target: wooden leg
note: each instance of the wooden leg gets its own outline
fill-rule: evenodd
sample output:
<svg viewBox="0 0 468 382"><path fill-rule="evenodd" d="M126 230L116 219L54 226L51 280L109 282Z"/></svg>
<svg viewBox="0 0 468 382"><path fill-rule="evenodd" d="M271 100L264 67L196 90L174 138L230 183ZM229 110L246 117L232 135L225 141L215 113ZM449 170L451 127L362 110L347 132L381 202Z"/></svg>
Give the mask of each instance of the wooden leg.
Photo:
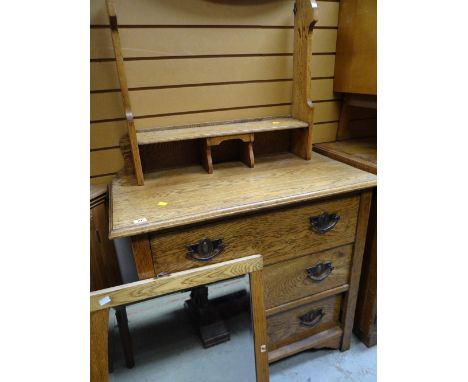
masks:
<svg viewBox="0 0 468 382"><path fill-rule="evenodd" d="M351 274L352 276L349 283L349 289L345 296L343 304L343 314L342 318L343 332L343 337L341 347L341 351L349 350L353 326L356 304L358 293L362 262L365 245L365 241L372 196L372 191L366 191L361 194L356 234L353 257L351 268Z"/></svg>
<svg viewBox="0 0 468 382"><path fill-rule="evenodd" d="M252 319L254 331L255 363L256 362L256 377L257 382L265 382L269 381L268 351L267 346L266 321L264 300L263 279L262 270L258 271L255 271L249 274L250 280L251 305L252 313Z"/></svg>
<svg viewBox="0 0 468 382"><path fill-rule="evenodd" d="M241 157L241 161L245 164L250 168L254 168L254 163L253 142L251 141L249 142L242 142L241 145L241 154L240 152Z"/></svg>
<svg viewBox="0 0 468 382"><path fill-rule="evenodd" d="M91 373L90 382L108 382L108 327L109 309L104 309L90 313L90 369Z"/></svg>
<svg viewBox="0 0 468 382"><path fill-rule="evenodd" d="M213 167L211 150L211 146L210 145L209 146L206 138L202 142L202 162L203 166L208 173L211 174L213 173Z"/></svg>
<svg viewBox="0 0 468 382"><path fill-rule="evenodd" d="M131 336L129 331L127 314L125 305L117 308L115 313L119 329L119 334L121 341L127 368L133 368L135 364L134 360L133 349L132 341Z"/></svg>

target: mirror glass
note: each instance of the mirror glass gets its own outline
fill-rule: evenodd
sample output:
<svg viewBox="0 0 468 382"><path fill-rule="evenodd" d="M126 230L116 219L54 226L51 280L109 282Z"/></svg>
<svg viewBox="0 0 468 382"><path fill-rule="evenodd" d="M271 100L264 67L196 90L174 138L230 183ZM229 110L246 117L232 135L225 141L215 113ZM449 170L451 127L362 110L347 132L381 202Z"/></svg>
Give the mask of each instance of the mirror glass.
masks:
<svg viewBox="0 0 468 382"><path fill-rule="evenodd" d="M250 310L250 294L249 275L244 276L216 283L190 291L180 292L129 305L122 309L110 309L109 324L109 359L110 369L109 378L110 382L143 381L158 381L183 382L188 381L222 382L256 381L253 331ZM125 350L130 345L122 346L126 342L125 329L119 330L118 319L125 322L125 312L128 319L129 336L133 350L134 368L127 368L126 363Z"/></svg>

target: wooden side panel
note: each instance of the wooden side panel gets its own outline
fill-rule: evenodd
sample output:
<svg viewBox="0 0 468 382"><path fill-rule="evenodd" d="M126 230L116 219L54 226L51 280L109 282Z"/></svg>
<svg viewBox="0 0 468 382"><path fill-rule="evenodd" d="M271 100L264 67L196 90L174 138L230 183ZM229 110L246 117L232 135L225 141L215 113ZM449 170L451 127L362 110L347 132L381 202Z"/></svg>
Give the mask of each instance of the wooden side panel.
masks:
<svg viewBox="0 0 468 382"><path fill-rule="evenodd" d="M338 32L339 37L337 43L335 73L335 91L339 92L369 94L377 94L377 0L341 0L340 5L339 27Z"/></svg>
<svg viewBox="0 0 468 382"><path fill-rule="evenodd" d="M360 278L363 255L365 245L367 229L372 196L372 191L364 191L361 195L359 210L358 222L356 230L356 241L355 239L353 258L351 268L351 275L349 285L349 291L345 294L345 298L343 304L343 313L342 318L343 338L341 348L342 351L349 349L350 345L352 329L353 325Z"/></svg>
<svg viewBox="0 0 468 382"><path fill-rule="evenodd" d="M364 254L361 279L360 284L354 324L354 331L362 341L368 346L374 346L377 342L377 250L377 189L374 189L365 250Z"/></svg>
<svg viewBox="0 0 468 382"><path fill-rule="evenodd" d="M108 215L105 203L102 202L91 209L90 239L91 241L91 282L92 280L91 290L95 290L102 289L117 285L121 283L121 278L115 251L112 243L108 238L109 227L108 226Z"/></svg>

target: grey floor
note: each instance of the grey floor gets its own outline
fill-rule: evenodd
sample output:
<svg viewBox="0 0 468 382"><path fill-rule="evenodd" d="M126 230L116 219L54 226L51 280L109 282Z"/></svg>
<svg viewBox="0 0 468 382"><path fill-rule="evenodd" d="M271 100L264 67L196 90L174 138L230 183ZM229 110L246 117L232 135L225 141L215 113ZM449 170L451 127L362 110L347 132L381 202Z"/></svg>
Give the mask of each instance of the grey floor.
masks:
<svg viewBox="0 0 468 382"><path fill-rule="evenodd" d="M183 309L183 302L189 298L188 293L179 293L128 306L127 311L134 349L136 366L132 369L126 369L119 339L115 317L112 310L110 316L110 350L112 354L114 369L109 378L111 382L141 381L146 382L158 381L183 382L187 381L220 382L255 381L255 376L252 333L250 327L250 317L246 314L236 316L228 322L232 340L204 350L200 341L191 326L187 316ZM270 382L286 381L297 382L371 382L376 381L376 346L369 349L353 337L351 349L346 352L331 350L306 351L270 365ZM243 278L222 283L210 287L210 297L214 297L242 289L248 289L247 279Z"/></svg>

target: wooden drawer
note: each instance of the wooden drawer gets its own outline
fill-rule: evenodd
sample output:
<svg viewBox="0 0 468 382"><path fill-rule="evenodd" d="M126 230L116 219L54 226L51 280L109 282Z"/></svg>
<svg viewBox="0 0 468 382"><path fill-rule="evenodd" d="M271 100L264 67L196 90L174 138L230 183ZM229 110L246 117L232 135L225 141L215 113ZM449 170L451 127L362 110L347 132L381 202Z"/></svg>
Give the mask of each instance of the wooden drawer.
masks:
<svg viewBox="0 0 468 382"><path fill-rule="evenodd" d="M208 261L212 263L220 262L240 257L257 254L263 255L265 265L272 264L277 262L354 242L359 202L359 196L350 196L344 198L334 199L261 213L193 227L189 228L151 235L151 249L156 273L181 271L186 269L206 265L206 261L195 260L187 256L187 246L199 242L202 238L216 239L223 238L224 249L220 254ZM319 233L311 230L310 217L317 217L325 212L331 214L336 213L340 218L334 227L326 233Z"/></svg>
<svg viewBox="0 0 468 382"><path fill-rule="evenodd" d="M269 345L268 348L271 351L310 336L339 325L339 320L341 301L341 295L337 295L312 303L303 305L293 309L281 312L267 318L267 329Z"/></svg>
<svg viewBox="0 0 468 382"><path fill-rule="evenodd" d="M264 270L265 305L267 309L274 307L330 289L343 285L348 283L353 248L352 244L305 256L268 266Z"/></svg>

